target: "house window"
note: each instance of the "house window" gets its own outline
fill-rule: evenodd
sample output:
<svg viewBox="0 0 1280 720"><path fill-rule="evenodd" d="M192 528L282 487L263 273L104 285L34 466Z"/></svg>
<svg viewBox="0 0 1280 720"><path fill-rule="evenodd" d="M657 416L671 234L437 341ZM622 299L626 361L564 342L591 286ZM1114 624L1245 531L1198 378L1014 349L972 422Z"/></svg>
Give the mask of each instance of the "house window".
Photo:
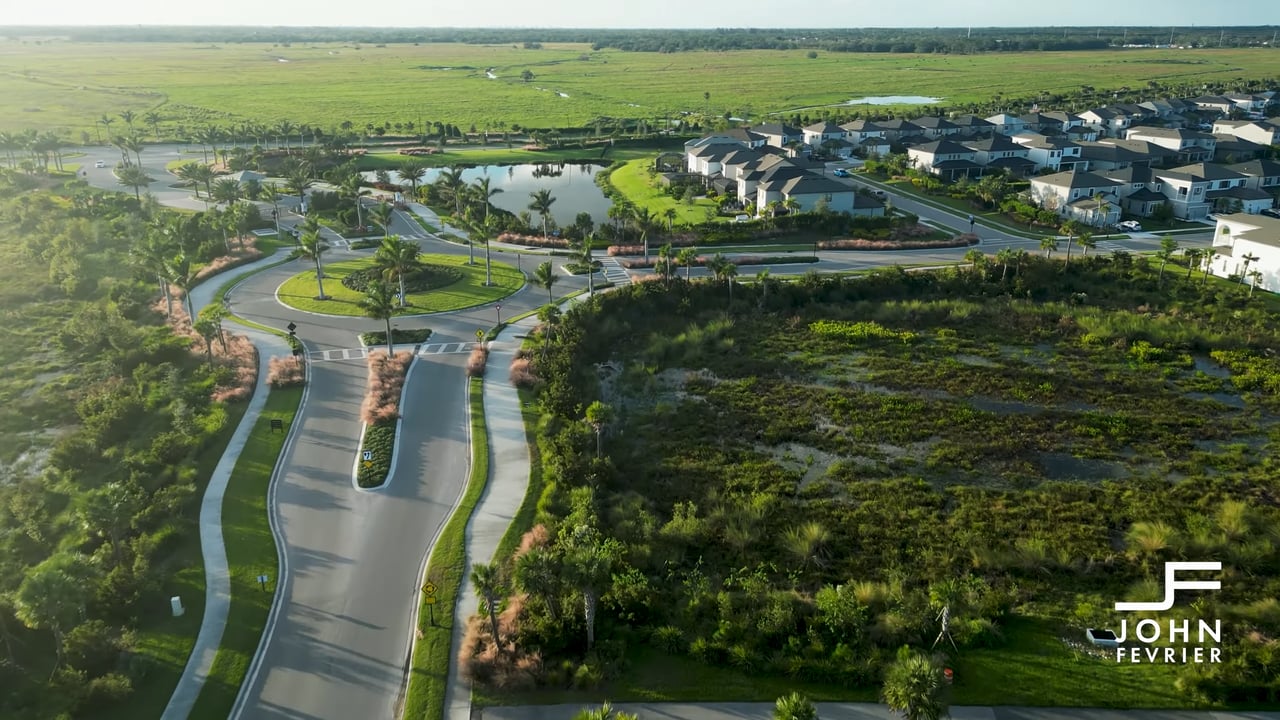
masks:
<svg viewBox="0 0 1280 720"><path fill-rule="evenodd" d="M1185 198L1187 195L1187 187L1178 187L1178 198Z"/></svg>
<svg viewBox="0 0 1280 720"><path fill-rule="evenodd" d="M1193 195L1197 197L1198 197L1202 194L1203 188L1201 187L1195 187L1194 190Z"/></svg>

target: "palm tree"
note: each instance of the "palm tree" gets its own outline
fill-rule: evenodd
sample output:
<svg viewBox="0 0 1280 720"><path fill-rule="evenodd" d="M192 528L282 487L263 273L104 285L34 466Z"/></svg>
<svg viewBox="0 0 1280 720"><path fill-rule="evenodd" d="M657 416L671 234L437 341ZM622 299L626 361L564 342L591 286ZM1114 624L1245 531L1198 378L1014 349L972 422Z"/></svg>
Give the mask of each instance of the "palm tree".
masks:
<svg viewBox="0 0 1280 720"><path fill-rule="evenodd" d="M1158 274L1158 282L1162 284L1163 278L1163 273L1167 264L1180 247L1175 239L1169 235L1165 235L1161 240L1160 248L1155 254L1161 261Z"/></svg>
<svg viewBox="0 0 1280 720"><path fill-rule="evenodd" d="M656 266L660 273L663 279L664 285L669 285L671 271L674 260L673 246L669 243L659 247Z"/></svg>
<svg viewBox="0 0 1280 720"><path fill-rule="evenodd" d="M1259 260L1258 256L1248 253L1241 256L1241 260L1244 262L1241 277L1241 281L1243 284L1244 279L1247 275L1250 264Z"/></svg>
<svg viewBox="0 0 1280 720"><path fill-rule="evenodd" d="M135 193L135 199L140 202L140 189L147 186L154 181L140 166L129 166L128 167L120 168L116 173L119 184L133 189Z"/></svg>
<svg viewBox="0 0 1280 720"><path fill-rule="evenodd" d="M279 186L274 184L268 184L263 186L261 196L264 200L271 203L273 208L273 219L275 226L277 236L281 236L279 201L282 196Z"/></svg>
<svg viewBox="0 0 1280 720"><path fill-rule="evenodd" d="M299 238L300 249L302 257L313 260L316 270L316 276L319 293L317 297L322 300L327 299L324 292L322 281L323 276L322 259L323 252L328 248L321 236L321 226L318 219L313 215L305 220L301 227L301 234Z"/></svg>
<svg viewBox="0 0 1280 720"><path fill-rule="evenodd" d="M674 207L668 207L663 211L663 216L667 221L669 234L673 234L674 221L678 214Z"/></svg>
<svg viewBox="0 0 1280 720"><path fill-rule="evenodd" d="M383 320L385 324L388 357L393 356L393 341L391 319L395 313L392 287L381 280L375 279L369 282L364 295L359 302L359 306L366 317Z"/></svg>
<svg viewBox="0 0 1280 720"><path fill-rule="evenodd" d="M176 248L168 242L162 231L153 226L130 250L131 259L142 270L154 275L166 303L166 317L172 317L172 301L167 273L167 260Z"/></svg>
<svg viewBox="0 0 1280 720"><path fill-rule="evenodd" d="M1101 192L1096 192L1093 197L1096 205L1095 210L1095 218L1099 221L1096 223L1100 226L1106 225L1106 217L1103 212L1103 208L1105 204L1105 195Z"/></svg>
<svg viewBox="0 0 1280 720"><path fill-rule="evenodd" d="M490 185L491 180L489 176L485 175L477 179L472 186L474 193L477 198L484 206L484 221L488 222L491 203L491 199L504 191L500 188L491 188Z"/></svg>
<svg viewBox="0 0 1280 720"><path fill-rule="evenodd" d="M728 290L729 304L732 305L732 289L734 281L738 274L737 265L724 258L721 254L717 253L713 258L706 263L706 267L712 271L717 280L725 280Z"/></svg>
<svg viewBox="0 0 1280 720"><path fill-rule="evenodd" d="M402 180L410 182L412 189L412 196L416 198L419 184L426 174L426 168L420 161L414 160L407 160L399 167L399 173Z"/></svg>
<svg viewBox="0 0 1280 720"><path fill-rule="evenodd" d="M455 208L455 217L461 217L462 211L461 204L465 197L465 190L467 186L461 175L463 171L459 168L447 168L440 173L436 181L443 189L445 197L451 199Z"/></svg>
<svg viewBox="0 0 1280 720"><path fill-rule="evenodd" d="M139 166L141 165L140 154L144 149L144 147L140 140L135 136L132 135L122 139L121 145L122 149L128 152L133 152Z"/></svg>
<svg viewBox="0 0 1280 720"><path fill-rule="evenodd" d="M677 258L678 262L684 266L686 270L686 281L690 281L691 267L696 263L697 257L696 247L686 247L679 251Z"/></svg>
<svg viewBox="0 0 1280 720"><path fill-rule="evenodd" d="M391 220L393 216L393 209L389 203L385 202L380 202L371 212L371 218L383 228L384 232L384 239L390 235L389 228Z"/></svg>
<svg viewBox="0 0 1280 720"><path fill-rule="evenodd" d="M545 329L542 346L543 360L545 361L546 355L554 338L554 333L555 327L561 318L562 314L558 307L552 304L542 306L538 311L537 316L538 320L542 323Z"/></svg>
<svg viewBox="0 0 1280 720"><path fill-rule="evenodd" d="M486 278L484 283L486 287L493 286L491 256L491 241L497 233L498 225L496 218L492 219L487 218L483 221L470 223L467 227L472 244L478 242L483 244L485 251L485 264Z"/></svg>
<svg viewBox="0 0 1280 720"><path fill-rule="evenodd" d="M643 257L646 262L649 256L648 239L648 235L654 224L654 215L645 207L636 206L632 208L632 219L637 229L641 236L641 242L643 246Z"/></svg>
<svg viewBox="0 0 1280 720"><path fill-rule="evenodd" d="M167 261L165 267L168 281L179 288L183 293L183 301L188 317L188 323L193 322L195 318L190 293L190 289L194 282L196 271L192 266L191 259L184 253L180 253Z"/></svg>
<svg viewBox="0 0 1280 720"><path fill-rule="evenodd" d="M1041 239L1039 247L1040 249L1046 252L1045 258L1049 258L1052 252L1057 250L1059 246L1059 242L1054 236L1047 236Z"/></svg>
<svg viewBox="0 0 1280 720"><path fill-rule="evenodd" d="M1009 248L1003 248L996 253L996 260L1002 265L1002 273L1000 279L1002 283L1006 280L1008 268L1010 264L1014 259L1014 251Z"/></svg>
<svg viewBox="0 0 1280 720"><path fill-rule="evenodd" d="M1087 257L1089 250L1097 248L1097 242L1094 238L1092 233L1088 231L1081 231L1076 238L1076 243L1082 247L1082 255Z"/></svg>
<svg viewBox="0 0 1280 720"><path fill-rule="evenodd" d="M214 181L212 188L212 197L215 202L226 204L228 206L240 200L243 195L242 189L240 183L232 178L224 177Z"/></svg>
<svg viewBox="0 0 1280 720"><path fill-rule="evenodd" d="M1183 281L1190 282L1192 273L1206 251L1199 248L1185 248L1182 253L1187 263L1187 274Z"/></svg>
<svg viewBox="0 0 1280 720"><path fill-rule="evenodd" d="M613 418L613 407L597 400L587 407L585 414L585 420L592 428L596 436L597 444L597 458L602 457L602 434L604 429Z"/></svg>
<svg viewBox="0 0 1280 720"><path fill-rule="evenodd" d="M937 720L947 716L946 685L940 665L922 653L904 647L899 650L897 660L886 672L882 693L885 702L891 710L901 712L906 720Z"/></svg>
<svg viewBox="0 0 1280 720"><path fill-rule="evenodd" d="M1205 250L1205 256L1204 263L1202 267L1203 273L1201 287L1205 286L1212 270L1212 263L1222 256L1211 250Z"/></svg>
<svg viewBox="0 0 1280 720"><path fill-rule="evenodd" d="M985 260L985 254L980 250L973 248L966 252L964 256L964 260L970 263L974 275L977 276L980 264Z"/></svg>
<svg viewBox="0 0 1280 720"><path fill-rule="evenodd" d="M499 634L499 627L497 619L497 611L499 599L503 594L503 590L499 570L496 564L476 564L472 570L471 579L477 594L483 599L489 619L494 645L501 652L503 647Z"/></svg>
<svg viewBox="0 0 1280 720"><path fill-rule="evenodd" d="M817 713L813 703L805 696L794 692L788 695L782 696L777 699L773 713L773 720L817 720Z"/></svg>
<svg viewBox="0 0 1280 720"><path fill-rule="evenodd" d="M548 237L547 224L550 210L556 199L551 194L550 190L546 189L541 189L530 194L532 200L528 207L528 209L539 214L542 221L544 240Z"/></svg>
<svg viewBox="0 0 1280 720"><path fill-rule="evenodd" d="M279 122L275 127L275 130L279 136L283 136L283 147L287 155L290 154L289 140L291 134L297 127L291 122L287 120Z"/></svg>
<svg viewBox="0 0 1280 720"><path fill-rule="evenodd" d="M554 303L554 299L552 295L552 287L558 282L559 276L555 273L553 265L551 261L545 261L537 266L533 275L533 280L536 286L547 290L550 303Z"/></svg>
<svg viewBox="0 0 1280 720"><path fill-rule="evenodd" d="M1263 274L1260 270L1254 269L1247 274L1251 281L1248 296L1250 299L1258 283L1263 278Z"/></svg>
<svg viewBox="0 0 1280 720"><path fill-rule="evenodd" d="M160 139L159 134L158 127L161 117L158 113L153 111L145 113L143 120L146 123L151 127L154 139L158 141Z"/></svg>
<svg viewBox="0 0 1280 720"><path fill-rule="evenodd" d="M106 131L108 137L110 137L109 129L110 125L114 123L114 119L105 114L103 114L97 122L103 125L103 130ZM101 134L99 138L101 142Z"/></svg>
<svg viewBox="0 0 1280 720"><path fill-rule="evenodd" d="M289 169L285 177L286 179L286 187L292 192L298 195L300 202L305 203L305 193L313 184L309 167L303 164L299 164Z"/></svg>
<svg viewBox="0 0 1280 720"><path fill-rule="evenodd" d="M362 179L360 175L353 172L345 177L339 185L339 195L348 199L353 200L357 211L357 227L364 227L362 205L360 198L370 194L369 190L362 187Z"/></svg>
<svg viewBox="0 0 1280 720"><path fill-rule="evenodd" d="M787 197L782 202L782 207L787 210L789 215L795 214L800 208L800 203L795 197Z"/></svg>
<svg viewBox="0 0 1280 720"><path fill-rule="evenodd" d="M419 259L420 253L420 247L414 242L403 239L398 236L389 236L384 238L374 257L377 265L388 279L394 279L398 282L399 294L399 307L405 307L407 303L405 283L406 276L422 265Z"/></svg>
<svg viewBox="0 0 1280 720"><path fill-rule="evenodd" d="M193 161L182 164L175 170L175 174L181 179L192 184L197 198L200 198L200 185L202 181L200 174L199 168L204 167L199 163Z"/></svg>

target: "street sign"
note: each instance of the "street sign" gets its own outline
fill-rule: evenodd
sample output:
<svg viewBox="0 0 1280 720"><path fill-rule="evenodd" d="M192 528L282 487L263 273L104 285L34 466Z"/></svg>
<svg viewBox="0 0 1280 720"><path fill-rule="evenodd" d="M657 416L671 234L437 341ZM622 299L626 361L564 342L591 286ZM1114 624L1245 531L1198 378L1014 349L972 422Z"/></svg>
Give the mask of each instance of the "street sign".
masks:
<svg viewBox="0 0 1280 720"><path fill-rule="evenodd" d="M297 325L291 321L286 327L286 328L290 333L294 333L297 329Z"/></svg>
<svg viewBox="0 0 1280 720"><path fill-rule="evenodd" d="M424 598L424 603L431 605L436 604L437 599L434 595L429 595Z"/></svg>
<svg viewBox="0 0 1280 720"><path fill-rule="evenodd" d="M423 592L428 595L434 595L437 589L436 585L429 581L422 588Z"/></svg>
<svg viewBox="0 0 1280 720"><path fill-rule="evenodd" d="M363 453L363 460L367 462L372 460L372 452L369 450L364 450Z"/></svg>

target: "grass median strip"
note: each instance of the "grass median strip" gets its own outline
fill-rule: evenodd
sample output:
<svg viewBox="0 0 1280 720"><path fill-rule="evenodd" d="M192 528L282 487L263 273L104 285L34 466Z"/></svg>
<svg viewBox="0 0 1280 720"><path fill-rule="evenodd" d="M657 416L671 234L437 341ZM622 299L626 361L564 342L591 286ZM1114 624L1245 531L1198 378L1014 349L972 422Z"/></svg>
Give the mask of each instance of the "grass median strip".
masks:
<svg viewBox="0 0 1280 720"><path fill-rule="evenodd" d="M208 678L190 715L190 720L221 720L227 717L258 646L269 613L278 572L277 553L268 518L267 497L270 481L301 401L302 388L271 389L263 410L236 464L225 494L223 508L223 532L231 578L231 604L224 633ZM272 420L282 421L284 432L270 430ZM269 577L264 589L257 580L260 574Z"/></svg>
<svg viewBox="0 0 1280 720"><path fill-rule="evenodd" d="M472 453L471 471L462 500L437 540L430 557L425 578L436 585L436 601L431 608L424 601L419 608L418 625L403 716L404 720L443 720L445 695L453 652L452 639L457 597L461 587L465 565L465 529L486 485L489 472L489 448L484 414L481 378L471 378L469 388Z"/></svg>

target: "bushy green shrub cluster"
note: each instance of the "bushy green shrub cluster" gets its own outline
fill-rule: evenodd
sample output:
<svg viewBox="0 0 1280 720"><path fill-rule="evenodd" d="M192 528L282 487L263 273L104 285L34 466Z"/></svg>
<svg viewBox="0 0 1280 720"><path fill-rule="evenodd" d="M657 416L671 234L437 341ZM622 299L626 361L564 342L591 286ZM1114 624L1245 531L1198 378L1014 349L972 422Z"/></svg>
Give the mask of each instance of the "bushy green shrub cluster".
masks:
<svg viewBox="0 0 1280 720"><path fill-rule="evenodd" d="M432 330L427 328L417 329L409 329L393 328L392 335L392 344L413 344L426 342L432 334ZM363 345L372 347L387 344L386 331L376 331L361 334L360 338Z"/></svg>
<svg viewBox="0 0 1280 720"><path fill-rule="evenodd" d="M431 264L425 264L405 274L405 291L410 294L440 289L459 281L462 277L462 273L458 268ZM344 287L359 292L365 292L373 280L385 280L382 268L370 267L352 272L343 277L341 281Z"/></svg>
<svg viewBox="0 0 1280 720"><path fill-rule="evenodd" d="M839 339L850 342L856 342L872 339L887 339L909 342L918 337L915 333L903 330L890 330L873 321L867 322L855 322L820 320L809 324L809 330L818 335Z"/></svg>

